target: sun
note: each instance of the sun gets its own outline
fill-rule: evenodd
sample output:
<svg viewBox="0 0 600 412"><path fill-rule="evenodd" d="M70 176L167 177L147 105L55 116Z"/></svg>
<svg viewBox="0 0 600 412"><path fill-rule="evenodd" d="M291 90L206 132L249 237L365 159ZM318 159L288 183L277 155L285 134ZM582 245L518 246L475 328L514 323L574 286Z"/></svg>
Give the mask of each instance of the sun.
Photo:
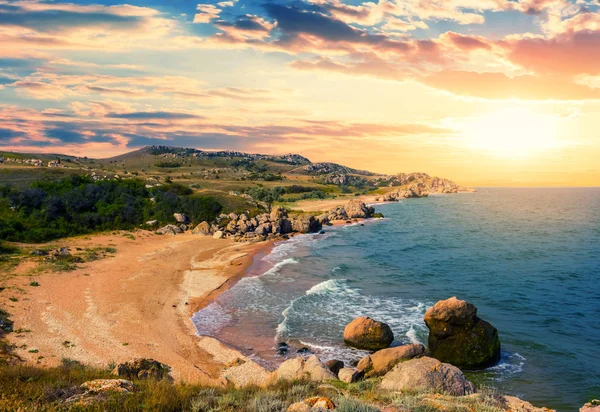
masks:
<svg viewBox="0 0 600 412"><path fill-rule="evenodd" d="M494 156L506 158L518 158L529 157L551 149L557 148L559 144L558 138L559 118L553 115L540 113L531 110L518 108L509 108L487 113L469 120L465 122L462 128L462 133L467 147L474 150L488 152Z"/></svg>

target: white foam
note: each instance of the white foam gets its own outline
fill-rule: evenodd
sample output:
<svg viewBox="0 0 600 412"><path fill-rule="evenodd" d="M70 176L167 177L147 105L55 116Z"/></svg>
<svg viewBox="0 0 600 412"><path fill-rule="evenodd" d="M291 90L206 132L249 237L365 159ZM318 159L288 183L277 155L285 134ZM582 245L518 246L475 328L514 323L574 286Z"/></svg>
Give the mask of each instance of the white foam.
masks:
<svg viewBox="0 0 600 412"><path fill-rule="evenodd" d="M230 314L221 306L218 303L214 302L194 314L191 319L199 336L211 336L218 332L222 327L230 322L232 318Z"/></svg>
<svg viewBox="0 0 600 412"><path fill-rule="evenodd" d="M282 267L292 264L297 264L300 262L299 261L293 258L288 258L286 259L281 261L277 263L271 268L261 275L261 276L270 275L278 274Z"/></svg>
<svg viewBox="0 0 600 412"><path fill-rule="evenodd" d="M331 279L320 283L310 288L306 293L307 296L311 295L320 294L339 294L354 295L358 295L357 292L347 287L347 279Z"/></svg>

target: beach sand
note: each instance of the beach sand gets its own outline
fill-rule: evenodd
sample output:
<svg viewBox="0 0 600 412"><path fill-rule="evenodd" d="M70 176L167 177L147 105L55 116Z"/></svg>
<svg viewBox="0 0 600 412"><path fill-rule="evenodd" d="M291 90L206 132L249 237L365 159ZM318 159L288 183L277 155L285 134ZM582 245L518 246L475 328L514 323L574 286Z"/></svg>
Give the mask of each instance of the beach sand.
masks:
<svg viewBox="0 0 600 412"><path fill-rule="evenodd" d="M137 231L134 239L118 234L105 234L54 242L71 248L114 247L117 251L114 256L79 265L79 269L69 272L44 272L14 277L3 283L19 301L9 301L6 292L0 296L2 306L9 311L17 329L26 331L8 334L8 339L18 347L16 353L29 363L41 366L56 366L65 358L100 367L140 358L153 358L172 367L171 374L174 380L221 386L228 380L236 384L259 383L266 378L268 373L249 359L212 338L197 336L190 316L234 280L244 275L255 253L272 245L266 242L250 244L193 235L161 236L147 231ZM31 281L38 281L39 287L28 286Z"/></svg>

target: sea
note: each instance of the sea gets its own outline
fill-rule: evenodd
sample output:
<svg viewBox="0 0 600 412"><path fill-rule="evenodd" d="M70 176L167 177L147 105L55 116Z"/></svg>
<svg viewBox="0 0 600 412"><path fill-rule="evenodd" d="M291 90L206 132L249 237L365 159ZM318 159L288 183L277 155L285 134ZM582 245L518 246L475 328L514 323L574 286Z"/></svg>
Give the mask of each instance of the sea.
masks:
<svg viewBox="0 0 600 412"><path fill-rule="evenodd" d="M478 188L478 193L437 195L374 206L386 217L344 226L325 227L323 234L300 235L279 243L267 253L257 256L247 275L192 317L199 334L214 336L272 370L285 359L307 351L317 354L322 360L339 359L349 363L365 356L366 352L346 347L342 339L344 326L355 317L366 316L388 323L394 332L394 344L427 343L428 330L423 320L426 309L438 301L454 296L472 303L478 308L478 315L498 329L502 347L502 359L498 365L482 371L468 371L467 376L479 386L490 386L538 405L565 411L576 411L588 400L600 397L600 188ZM280 355L278 348L280 341L289 344L289 352Z"/></svg>

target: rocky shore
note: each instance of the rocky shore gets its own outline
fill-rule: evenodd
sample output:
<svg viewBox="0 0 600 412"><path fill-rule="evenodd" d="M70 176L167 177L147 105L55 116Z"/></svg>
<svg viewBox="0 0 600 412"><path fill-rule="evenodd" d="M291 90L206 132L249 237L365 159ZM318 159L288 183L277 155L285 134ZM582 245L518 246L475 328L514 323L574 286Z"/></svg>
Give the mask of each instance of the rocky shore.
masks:
<svg viewBox="0 0 600 412"><path fill-rule="evenodd" d="M178 224L170 224L158 229L157 233L174 235L183 233L189 230L196 235L212 236L218 239L231 239L235 241L260 241L284 239L295 233L317 233L322 230L323 226L339 223L347 223L361 219L367 219L375 217L384 217L380 214L376 214L374 208L367 206L361 199L353 199L342 207L337 207L325 213L318 214L302 213L291 216L287 210L278 206L273 207L268 213L262 213L253 215L248 212L240 214L233 213L220 215L215 222L211 223L204 221L193 228L189 226L187 216L180 214L174 214Z"/></svg>

